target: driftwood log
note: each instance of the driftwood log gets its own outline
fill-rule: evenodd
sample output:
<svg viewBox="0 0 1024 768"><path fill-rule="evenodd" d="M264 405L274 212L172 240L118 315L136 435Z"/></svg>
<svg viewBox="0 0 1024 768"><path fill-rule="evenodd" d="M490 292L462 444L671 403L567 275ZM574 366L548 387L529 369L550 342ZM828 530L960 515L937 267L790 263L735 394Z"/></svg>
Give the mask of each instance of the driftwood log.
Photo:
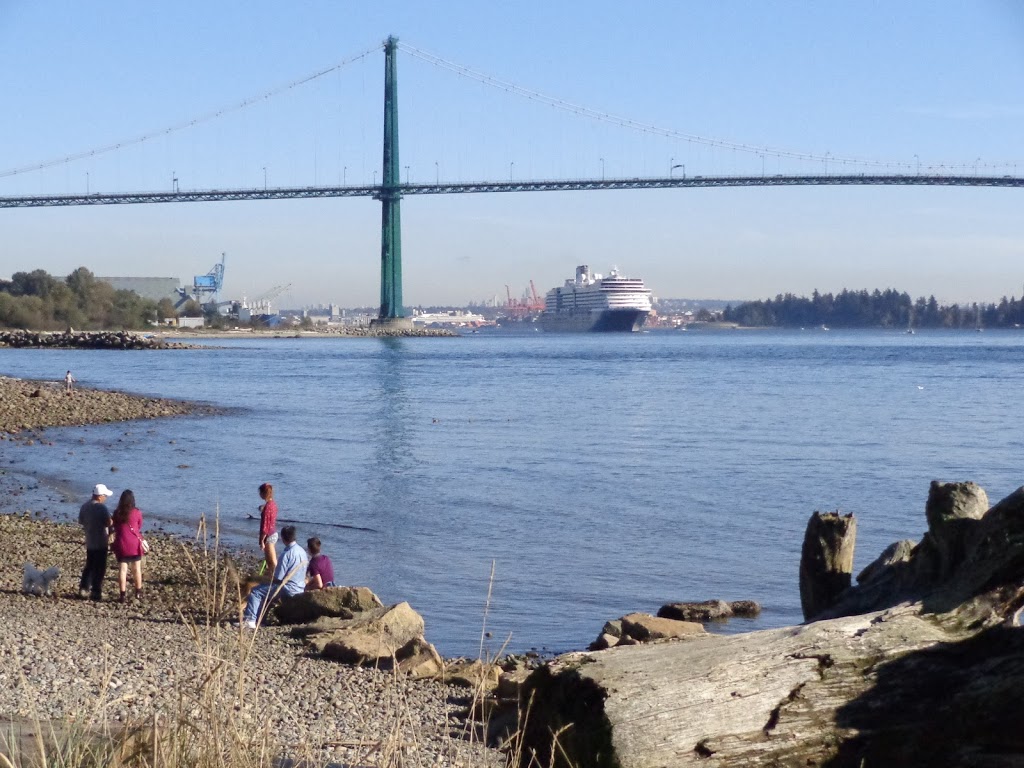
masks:
<svg viewBox="0 0 1024 768"><path fill-rule="evenodd" d="M1001 768L1024 766L1024 730L1019 727L1024 705L1024 630L1019 626L1024 608L1024 487L972 521L952 574L926 586L920 578L915 582L922 598L880 610L792 627L731 636L706 635L654 645L624 647L560 657L530 677L525 695L530 707L521 745L522 763L595 768L664 768L680 766L829 766L833 768L869 768L873 766L943 766ZM878 580L891 568L918 573L919 546L908 559L874 569Z"/></svg>
<svg viewBox="0 0 1024 768"><path fill-rule="evenodd" d="M840 595L851 587L856 537L856 520L852 514L822 513L815 511L808 522L803 543L799 573L799 585L802 610L805 620L811 620L836 603Z"/></svg>

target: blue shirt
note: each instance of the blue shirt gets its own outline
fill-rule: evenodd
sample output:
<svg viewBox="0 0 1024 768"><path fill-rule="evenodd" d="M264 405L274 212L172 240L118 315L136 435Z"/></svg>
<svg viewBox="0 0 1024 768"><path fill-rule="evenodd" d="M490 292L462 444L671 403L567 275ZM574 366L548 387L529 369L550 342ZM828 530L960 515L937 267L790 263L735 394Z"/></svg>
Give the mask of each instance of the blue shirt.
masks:
<svg viewBox="0 0 1024 768"><path fill-rule="evenodd" d="M306 574L308 563L308 556L304 549L295 542L286 546L279 560L273 576L274 584L283 583L281 590L284 594L292 596L304 591Z"/></svg>

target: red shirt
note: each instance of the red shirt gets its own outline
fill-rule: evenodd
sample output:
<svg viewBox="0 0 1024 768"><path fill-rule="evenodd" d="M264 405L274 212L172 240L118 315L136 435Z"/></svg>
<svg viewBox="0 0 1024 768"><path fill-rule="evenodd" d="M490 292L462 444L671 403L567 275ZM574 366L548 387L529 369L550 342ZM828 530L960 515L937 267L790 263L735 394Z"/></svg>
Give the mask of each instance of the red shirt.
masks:
<svg viewBox="0 0 1024 768"><path fill-rule="evenodd" d="M263 506L261 513L260 537L267 537L276 531L277 505L273 499L269 499Z"/></svg>

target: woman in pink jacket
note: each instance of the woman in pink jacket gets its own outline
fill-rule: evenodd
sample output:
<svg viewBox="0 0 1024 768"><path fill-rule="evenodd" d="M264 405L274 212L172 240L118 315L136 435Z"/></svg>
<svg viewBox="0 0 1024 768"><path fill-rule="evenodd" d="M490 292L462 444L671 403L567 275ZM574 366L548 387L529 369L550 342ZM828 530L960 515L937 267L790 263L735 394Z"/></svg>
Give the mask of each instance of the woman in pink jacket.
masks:
<svg viewBox="0 0 1024 768"><path fill-rule="evenodd" d="M120 593L119 602L126 603L127 570L130 564L133 572L136 599L141 599L143 595L142 568L142 561L144 554L141 531L143 519L141 511L137 508L134 495L131 490L124 490L121 495L116 509L113 515L113 534L114 538L111 548L119 564L119 585Z"/></svg>
<svg viewBox="0 0 1024 768"><path fill-rule="evenodd" d="M270 483L262 483L258 490L260 498L264 500L264 504L259 506L261 517L259 540L259 545L265 556L268 572L273 573L277 565L277 555L275 545L279 537L276 529L277 507L274 497L274 489Z"/></svg>

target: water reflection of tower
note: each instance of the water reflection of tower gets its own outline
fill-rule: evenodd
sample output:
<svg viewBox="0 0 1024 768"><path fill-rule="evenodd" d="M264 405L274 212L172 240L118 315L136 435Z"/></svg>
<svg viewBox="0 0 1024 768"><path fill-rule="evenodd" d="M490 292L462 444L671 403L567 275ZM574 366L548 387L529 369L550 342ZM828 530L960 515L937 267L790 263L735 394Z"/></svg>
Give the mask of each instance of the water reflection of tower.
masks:
<svg viewBox="0 0 1024 768"><path fill-rule="evenodd" d="M373 428L374 440L372 480L372 496L376 514L386 517L398 514L407 509L412 499L412 470L414 466L411 447L410 404L405 370L408 348L399 338L383 338L374 370L378 406ZM393 526L385 524L382 528L386 535ZM396 520L386 520L392 524Z"/></svg>

